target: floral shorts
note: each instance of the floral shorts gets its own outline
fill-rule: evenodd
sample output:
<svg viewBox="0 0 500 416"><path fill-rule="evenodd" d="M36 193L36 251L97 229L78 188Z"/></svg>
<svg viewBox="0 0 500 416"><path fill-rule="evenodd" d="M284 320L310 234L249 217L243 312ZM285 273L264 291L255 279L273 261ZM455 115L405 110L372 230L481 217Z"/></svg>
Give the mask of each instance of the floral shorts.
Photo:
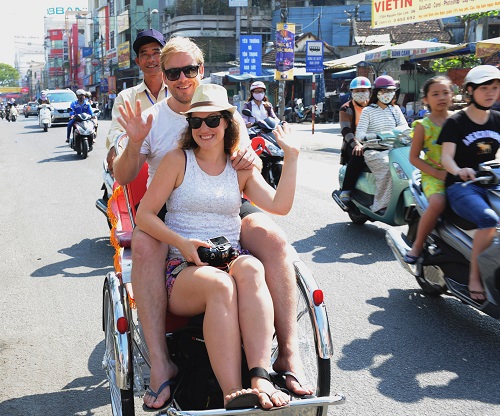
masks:
<svg viewBox="0 0 500 416"><path fill-rule="evenodd" d="M166 281L167 295L169 299L175 280L179 274L184 269L189 266L194 266L194 263L188 262L182 258L177 257L166 260ZM250 251L243 249L239 250L240 255L251 255ZM223 270L228 271L231 263Z"/></svg>

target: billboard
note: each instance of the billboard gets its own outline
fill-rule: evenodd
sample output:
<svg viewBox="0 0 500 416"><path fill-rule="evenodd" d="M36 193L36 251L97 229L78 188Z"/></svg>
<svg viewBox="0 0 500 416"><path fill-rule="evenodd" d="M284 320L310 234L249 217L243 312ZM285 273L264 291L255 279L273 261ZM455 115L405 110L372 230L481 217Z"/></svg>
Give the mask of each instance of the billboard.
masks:
<svg viewBox="0 0 500 416"><path fill-rule="evenodd" d="M126 69L130 68L130 43L131 42L127 41L118 45L118 67L121 69Z"/></svg>
<svg viewBox="0 0 500 416"><path fill-rule="evenodd" d="M259 76L261 75L262 55L262 35L240 35L240 75L245 73Z"/></svg>
<svg viewBox="0 0 500 416"><path fill-rule="evenodd" d="M473 13L481 13L500 9L500 0L372 0L372 28L379 28L405 24L470 14Z"/></svg>
<svg viewBox="0 0 500 416"><path fill-rule="evenodd" d="M293 80L294 51L295 41L295 24L291 23L277 23L276 41L275 45L276 49L276 63L275 80Z"/></svg>

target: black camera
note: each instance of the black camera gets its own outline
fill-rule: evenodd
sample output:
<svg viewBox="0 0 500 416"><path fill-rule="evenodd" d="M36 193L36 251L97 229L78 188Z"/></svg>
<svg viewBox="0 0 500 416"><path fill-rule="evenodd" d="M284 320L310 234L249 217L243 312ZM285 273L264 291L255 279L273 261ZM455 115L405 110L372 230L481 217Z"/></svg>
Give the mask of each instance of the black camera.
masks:
<svg viewBox="0 0 500 416"><path fill-rule="evenodd" d="M201 261L207 263L211 266L220 268L224 267L239 256L239 252L231 246L230 242L225 237L221 236L220 237L212 238L207 241L211 246L210 248L199 246L197 250L199 257Z"/></svg>

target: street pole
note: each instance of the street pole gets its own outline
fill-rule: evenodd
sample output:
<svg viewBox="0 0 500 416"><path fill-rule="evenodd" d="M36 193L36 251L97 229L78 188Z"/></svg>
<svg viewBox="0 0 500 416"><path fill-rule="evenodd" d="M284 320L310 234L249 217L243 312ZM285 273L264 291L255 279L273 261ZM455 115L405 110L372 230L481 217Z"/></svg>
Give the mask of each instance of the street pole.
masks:
<svg viewBox="0 0 500 416"><path fill-rule="evenodd" d="M311 124L312 129L312 133L314 136L315 122L315 105L316 85L316 74L313 73L312 78L312 104L311 109L312 107L312 126Z"/></svg>

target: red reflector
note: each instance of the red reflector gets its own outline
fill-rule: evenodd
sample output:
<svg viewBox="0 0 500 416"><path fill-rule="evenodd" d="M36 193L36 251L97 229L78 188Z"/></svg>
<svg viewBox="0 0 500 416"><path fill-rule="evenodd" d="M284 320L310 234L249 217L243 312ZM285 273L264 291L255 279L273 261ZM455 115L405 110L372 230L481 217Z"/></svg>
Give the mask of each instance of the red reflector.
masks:
<svg viewBox="0 0 500 416"><path fill-rule="evenodd" d="M323 303L324 299L324 295L322 291L318 289L313 292L313 301L316 306L317 306Z"/></svg>
<svg viewBox="0 0 500 416"><path fill-rule="evenodd" d="M128 330L128 322L126 318L124 317L120 317L117 321L117 330L122 334L126 333Z"/></svg>

